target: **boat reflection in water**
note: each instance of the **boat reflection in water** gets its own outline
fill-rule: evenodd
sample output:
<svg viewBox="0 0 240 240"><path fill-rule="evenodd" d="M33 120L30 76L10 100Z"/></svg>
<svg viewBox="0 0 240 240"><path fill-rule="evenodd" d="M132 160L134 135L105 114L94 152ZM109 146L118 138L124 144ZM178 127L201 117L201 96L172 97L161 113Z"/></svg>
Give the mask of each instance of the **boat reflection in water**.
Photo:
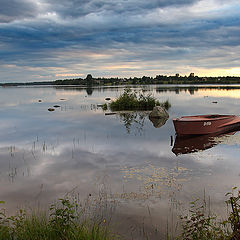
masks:
<svg viewBox="0 0 240 240"><path fill-rule="evenodd" d="M186 154L200 151L208 149L213 147L222 142L221 138L224 136L228 136L233 135L237 132L240 131L240 127L234 131L222 133L215 133L204 135L193 135L182 137L181 135L181 137L177 135L175 139L174 145L172 149L172 152L177 156L181 154Z"/></svg>

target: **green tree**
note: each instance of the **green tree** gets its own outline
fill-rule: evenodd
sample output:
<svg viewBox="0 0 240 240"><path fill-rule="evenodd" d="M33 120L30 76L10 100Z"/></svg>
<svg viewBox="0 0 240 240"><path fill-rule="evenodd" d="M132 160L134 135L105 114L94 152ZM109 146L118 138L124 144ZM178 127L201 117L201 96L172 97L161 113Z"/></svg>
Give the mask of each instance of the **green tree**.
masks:
<svg viewBox="0 0 240 240"><path fill-rule="evenodd" d="M88 74L86 78L87 85L92 85L93 83L93 78L91 74Z"/></svg>

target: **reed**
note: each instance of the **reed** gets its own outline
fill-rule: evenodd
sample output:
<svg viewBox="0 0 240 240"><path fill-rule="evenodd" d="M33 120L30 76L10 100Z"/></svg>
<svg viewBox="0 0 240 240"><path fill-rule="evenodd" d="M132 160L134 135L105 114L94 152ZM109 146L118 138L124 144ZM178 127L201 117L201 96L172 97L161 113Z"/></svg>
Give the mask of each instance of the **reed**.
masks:
<svg viewBox="0 0 240 240"><path fill-rule="evenodd" d="M134 110L136 111L151 110L156 106L162 106L166 108L167 109L169 109L171 105L170 105L169 101L168 101L161 103L155 98L150 94L147 94L147 95L142 92L137 93L137 92L132 90L128 87L129 88L125 88L123 93L114 101L113 101L109 104L109 108L113 111L125 111L130 110L130 111ZM106 110L108 105L104 105L104 110Z"/></svg>
<svg viewBox="0 0 240 240"><path fill-rule="evenodd" d="M75 240L79 239L84 240L107 240L118 239L115 235L111 234L104 222L95 222L91 220L81 220L81 209L79 205L67 198L63 199L59 199L59 202L52 204L48 212L42 212L37 214L33 212L27 215L24 210L20 209L16 215L8 217L4 209L1 209L0 214L0 240Z"/></svg>
<svg viewBox="0 0 240 240"><path fill-rule="evenodd" d="M188 215L181 216L182 224L182 232L178 239L185 240L240 240L240 191L235 192L236 188L233 188L233 191L226 194L226 196L230 196L226 202L228 206L230 204L231 210L227 219L223 220L218 220L217 216L210 213L206 208L206 200L201 201L198 199L190 203L191 204Z"/></svg>

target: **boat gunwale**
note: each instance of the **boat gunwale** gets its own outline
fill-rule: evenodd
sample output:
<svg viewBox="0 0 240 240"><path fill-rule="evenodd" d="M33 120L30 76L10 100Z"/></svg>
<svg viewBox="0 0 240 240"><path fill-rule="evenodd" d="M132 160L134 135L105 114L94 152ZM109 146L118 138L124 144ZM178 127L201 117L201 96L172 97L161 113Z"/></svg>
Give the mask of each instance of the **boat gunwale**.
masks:
<svg viewBox="0 0 240 240"><path fill-rule="evenodd" d="M227 119L231 119L240 118L239 116L233 115L220 115L214 118L208 117L209 116L214 116L214 114L212 115L204 115L188 116L183 116L179 118L174 118L173 121L184 122L194 122L211 121L217 121Z"/></svg>

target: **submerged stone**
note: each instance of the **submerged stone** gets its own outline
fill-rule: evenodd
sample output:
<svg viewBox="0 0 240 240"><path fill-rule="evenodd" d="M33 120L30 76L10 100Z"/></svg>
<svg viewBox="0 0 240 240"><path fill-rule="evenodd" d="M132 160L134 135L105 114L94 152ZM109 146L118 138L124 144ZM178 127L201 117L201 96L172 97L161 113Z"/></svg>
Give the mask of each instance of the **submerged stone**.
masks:
<svg viewBox="0 0 240 240"><path fill-rule="evenodd" d="M159 128L163 126L166 122L168 119L169 118L153 118L149 117L149 119L152 123L155 128Z"/></svg>
<svg viewBox="0 0 240 240"><path fill-rule="evenodd" d="M117 113L115 112L109 112L105 113L105 115L115 115Z"/></svg>

